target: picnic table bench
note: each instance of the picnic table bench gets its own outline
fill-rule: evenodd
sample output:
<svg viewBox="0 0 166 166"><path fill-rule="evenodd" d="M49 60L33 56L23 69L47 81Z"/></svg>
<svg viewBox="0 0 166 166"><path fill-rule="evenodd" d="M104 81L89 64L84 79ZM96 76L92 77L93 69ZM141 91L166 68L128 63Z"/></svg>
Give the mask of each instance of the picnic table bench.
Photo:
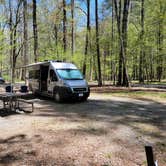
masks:
<svg viewBox="0 0 166 166"><path fill-rule="evenodd" d="M22 110L22 108L20 108L20 105L21 102L24 103L30 104L32 109L32 111L28 111L28 112L33 112L34 110L34 102L32 101L27 100L21 98L17 99L18 103L17 102L18 106L17 104L19 110L20 109ZM24 106L23 108L25 108ZM24 111L25 111L25 110L24 109ZM27 111L26 111L26 112L27 112Z"/></svg>

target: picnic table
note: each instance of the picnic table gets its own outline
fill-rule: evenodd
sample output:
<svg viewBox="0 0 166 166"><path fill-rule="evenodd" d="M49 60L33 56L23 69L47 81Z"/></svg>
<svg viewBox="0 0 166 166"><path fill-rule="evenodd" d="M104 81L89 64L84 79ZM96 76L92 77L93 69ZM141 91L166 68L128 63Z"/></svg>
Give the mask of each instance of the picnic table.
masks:
<svg viewBox="0 0 166 166"><path fill-rule="evenodd" d="M0 96L0 100L2 100L3 104L3 109L5 110L14 111L19 110L23 110L20 106L20 102L22 102L27 103L32 105L32 111L33 113L34 105L33 107L33 102L31 101L29 101L22 99L24 97L28 94L24 93L9 93L5 92L7 93L1 93Z"/></svg>

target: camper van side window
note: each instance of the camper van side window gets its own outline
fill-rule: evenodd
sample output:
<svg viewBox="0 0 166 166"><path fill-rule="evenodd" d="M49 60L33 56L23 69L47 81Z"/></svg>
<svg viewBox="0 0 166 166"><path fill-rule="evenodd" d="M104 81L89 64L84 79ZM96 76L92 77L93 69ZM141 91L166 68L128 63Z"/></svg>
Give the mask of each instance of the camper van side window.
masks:
<svg viewBox="0 0 166 166"><path fill-rule="evenodd" d="M29 79L33 79L34 77L34 71L29 71Z"/></svg>
<svg viewBox="0 0 166 166"><path fill-rule="evenodd" d="M30 71L29 72L29 79L39 79L40 75L40 74L39 70L32 70Z"/></svg>
<svg viewBox="0 0 166 166"><path fill-rule="evenodd" d="M58 81L57 77L54 71L54 70L51 69L50 72L50 80L53 81Z"/></svg>
<svg viewBox="0 0 166 166"><path fill-rule="evenodd" d="M36 70L35 73L35 79L39 79L40 75L40 74L39 70Z"/></svg>

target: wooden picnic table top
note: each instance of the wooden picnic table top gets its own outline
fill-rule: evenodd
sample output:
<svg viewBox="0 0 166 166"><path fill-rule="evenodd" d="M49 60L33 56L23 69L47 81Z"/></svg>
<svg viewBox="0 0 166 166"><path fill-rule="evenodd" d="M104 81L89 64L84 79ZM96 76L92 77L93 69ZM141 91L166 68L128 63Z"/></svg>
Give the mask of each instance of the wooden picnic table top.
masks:
<svg viewBox="0 0 166 166"><path fill-rule="evenodd" d="M20 98L27 95L27 93L19 93L21 92L17 93L5 92L4 93L0 93L0 100L10 99L19 98Z"/></svg>

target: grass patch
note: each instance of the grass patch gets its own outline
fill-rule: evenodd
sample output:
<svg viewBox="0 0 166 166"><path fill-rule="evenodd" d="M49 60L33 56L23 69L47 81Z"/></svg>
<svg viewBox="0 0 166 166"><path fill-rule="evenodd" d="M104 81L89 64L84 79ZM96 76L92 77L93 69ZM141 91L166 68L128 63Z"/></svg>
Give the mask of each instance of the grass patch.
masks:
<svg viewBox="0 0 166 166"><path fill-rule="evenodd" d="M151 84L154 85L152 84L157 85L166 85L166 80L162 80L161 82L156 81L150 82L148 82L149 86Z"/></svg>
<svg viewBox="0 0 166 166"><path fill-rule="evenodd" d="M134 92L116 92L110 93L111 95L116 96L126 97L137 98L141 98L156 99L154 98L159 99L166 99L166 93L164 92L151 92L141 91L138 91Z"/></svg>
<svg viewBox="0 0 166 166"><path fill-rule="evenodd" d="M150 80L148 83L146 79L144 83L146 85L166 85L166 80L161 80L160 82L156 80L151 82ZM140 84L139 81L132 81L132 84Z"/></svg>

